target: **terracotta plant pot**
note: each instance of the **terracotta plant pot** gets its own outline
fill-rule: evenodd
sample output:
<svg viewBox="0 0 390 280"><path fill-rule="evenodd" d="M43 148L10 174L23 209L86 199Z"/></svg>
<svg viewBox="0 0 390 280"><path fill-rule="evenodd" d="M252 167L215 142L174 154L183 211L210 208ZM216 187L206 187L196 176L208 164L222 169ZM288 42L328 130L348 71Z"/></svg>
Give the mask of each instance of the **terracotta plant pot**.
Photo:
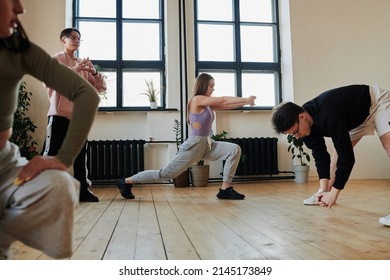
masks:
<svg viewBox="0 0 390 280"><path fill-rule="evenodd" d="M187 169L184 171L179 175L175 178L173 179L173 183L176 188L185 188L190 186L189 171L189 169Z"/></svg>

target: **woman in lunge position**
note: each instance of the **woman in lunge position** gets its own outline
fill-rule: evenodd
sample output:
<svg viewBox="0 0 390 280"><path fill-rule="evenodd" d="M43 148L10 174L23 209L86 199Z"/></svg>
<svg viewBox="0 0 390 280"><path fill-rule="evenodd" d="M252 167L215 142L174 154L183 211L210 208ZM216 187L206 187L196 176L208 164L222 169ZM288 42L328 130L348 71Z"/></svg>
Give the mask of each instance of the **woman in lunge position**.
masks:
<svg viewBox="0 0 390 280"><path fill-rule="evenodd" d="M223 172L223 183L217 195L218 199L245 199L244 195L234 190L231 184L239 162L241 154L241 149L237 144L226 142L214 141L210 138L212 133L211 129L214 118L214 110L225 110L237 108L247 105L254 106L256 96L251 96L247 98L235 97L211 97L215 84L214 78L210 74L202 73L197 77L194 87L193 95L187 105L188 116L187 121L191 128L191 136L181 145L177 154L173 160L165 167L159 170L150 170L144 171L127 178L123 178L118 181L118 187L123 197L127 199L135 198L131 191L132 185L138 183L143 183L156 182L175 178L181 173L192 165L196 161L203 159L212 161L225 160Z"/></svg>

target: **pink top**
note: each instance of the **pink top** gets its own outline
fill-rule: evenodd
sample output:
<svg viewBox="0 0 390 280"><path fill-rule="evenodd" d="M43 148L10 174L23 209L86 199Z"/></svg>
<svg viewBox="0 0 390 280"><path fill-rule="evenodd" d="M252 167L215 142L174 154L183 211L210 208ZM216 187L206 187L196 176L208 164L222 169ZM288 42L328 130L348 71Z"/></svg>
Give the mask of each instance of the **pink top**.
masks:
<svg viewBox="0 0 390 280"><path fill-rule="evenodd" d="M52 88L48 88L48 94L50 101L50 106L48 112L48 116L62 116L71 119L73 111L73 103L67 98L63 96L58 92ZM97 91L98 92L103 92L107 89L105 81L103 76L100 72L95 76L90 73L86 71L80 71L79 74L85 79L90 82ZM66 65L73 68L76 64L76 62L82 60L79 58L72 58L63 51L53 56L55 58L61 63Z"/></svg>

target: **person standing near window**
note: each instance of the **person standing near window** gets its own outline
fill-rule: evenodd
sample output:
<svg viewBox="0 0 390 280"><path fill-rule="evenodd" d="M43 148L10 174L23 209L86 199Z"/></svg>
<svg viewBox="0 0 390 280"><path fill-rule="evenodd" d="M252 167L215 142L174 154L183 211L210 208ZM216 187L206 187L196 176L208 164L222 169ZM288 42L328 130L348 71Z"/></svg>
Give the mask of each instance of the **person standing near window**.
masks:
<svg viewBox="0 0 390 280"><path fill-rule="evenodd" d="M48 121L46 141L43 155L56 155L61 147L70 123L73 110L73 102L54 89L48 87L48 93L50 100L50 105L48 113ZM80 31L74 28L65 28L60 34L60 40L63 45L64 50L54 56L60 63L64 64L90 82L98 92L105 92L107 88L105 81L104 76L96 70L94 66L88 58L83 59L76 57L76 53L80 46L81 39L81 35ZM87 141L84 146L76 158L73 167L74 176L80 183L80 202L98 202L99 200L89 189L91 183L88 177L88 173L86 165L86 157Z"/></svg>

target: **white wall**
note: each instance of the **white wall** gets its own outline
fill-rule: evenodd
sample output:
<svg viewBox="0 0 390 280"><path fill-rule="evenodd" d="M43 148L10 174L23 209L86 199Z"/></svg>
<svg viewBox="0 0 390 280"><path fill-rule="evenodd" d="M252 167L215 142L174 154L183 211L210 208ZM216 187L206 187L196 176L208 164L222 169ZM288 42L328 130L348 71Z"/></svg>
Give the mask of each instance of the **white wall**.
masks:
<svg viewBox="0 0 390 280"><path fill-rule="evenodd" d="M386 88L390 88L389 69L390 58L389 54L390 46L390 17L386 14L390 9L390 1L384 0L295 0L289 1L290 7L292 49L293 91L296 102L300 104L327 89L343 85L358 83L364 83L376 85ZM351 178L390 178L390 160L384 151L377 136L364 137L361 142L355 147L356 161Z"/></svg>
<svg viewBox="0 0 390 280"><path fill-rule="evenodd" d="M390 89L389 71L390 29L390 17L386 14L390 9L390 1L384 0L280 0L283 80L283 92L286 99L295 101L300 104L329 88L352 83L363 83L376 84ZM179 117L180 112L120 112L111 114L98 113L89 137L91 139L135 139L174 140L173 127L173 120ZM23 0L27 13L21 17L30 38L52 54L62 50L57 35L66 26L66 0ZM224 130L232 137L246 137L275 136L270 123L271 113L267 111L243 113L244 112L218 112L214 128L216 132ZM390 178L390 162L377 137L365 137L356 148L356 162L351 178ZM169 0L167 12L169 23L169 30L166 34L169 46L167 56L169 73L167 86L168 104L169 108L179 108L179 62L177 57L178 49L178 20L175 16L178 10L177 1ZM27 77L28 87L34 94L34 102L41 104L38 110L33 110L32 115L38 126L38 139L41 143L44 138L48 102L42 84ZM167 150L167 145L154 145L148 148L147 168L159 168L175 154L175 148L172 144ZM291 170L291 161L284 134L279 139L279 170ZM189 77L193 77L194 68L191 62L188 71ZM312 179L317 178L313 163L311 173ZM188 58L193 57L193 47L189 47ZM192 8L191 1L186 1L186 8ZM189 83L189 94L191 94L193 79ZM188 35L193 31L187 23ZM189 21L193 22L191 15L187 14ZM194 43L189 39L189 45Z"/></svg>
<svg viewBox="0 0 390 280"><path fill-rule="evenodd" d="M26 13L21 16L21 20L30 40L36 43L44 49L50 54L54 54L62 49L62 46L59 40L59 34L65 25L65 0L22 0ZM39 143L43 143L45 136L45 132L47 121L46 116L49 104L45 88L42 83L28 76L24 79L27 83L27 90L33 93L32 103L34 103L34 109L29 112L37 127L36 133L36 137Z"/></svg>

